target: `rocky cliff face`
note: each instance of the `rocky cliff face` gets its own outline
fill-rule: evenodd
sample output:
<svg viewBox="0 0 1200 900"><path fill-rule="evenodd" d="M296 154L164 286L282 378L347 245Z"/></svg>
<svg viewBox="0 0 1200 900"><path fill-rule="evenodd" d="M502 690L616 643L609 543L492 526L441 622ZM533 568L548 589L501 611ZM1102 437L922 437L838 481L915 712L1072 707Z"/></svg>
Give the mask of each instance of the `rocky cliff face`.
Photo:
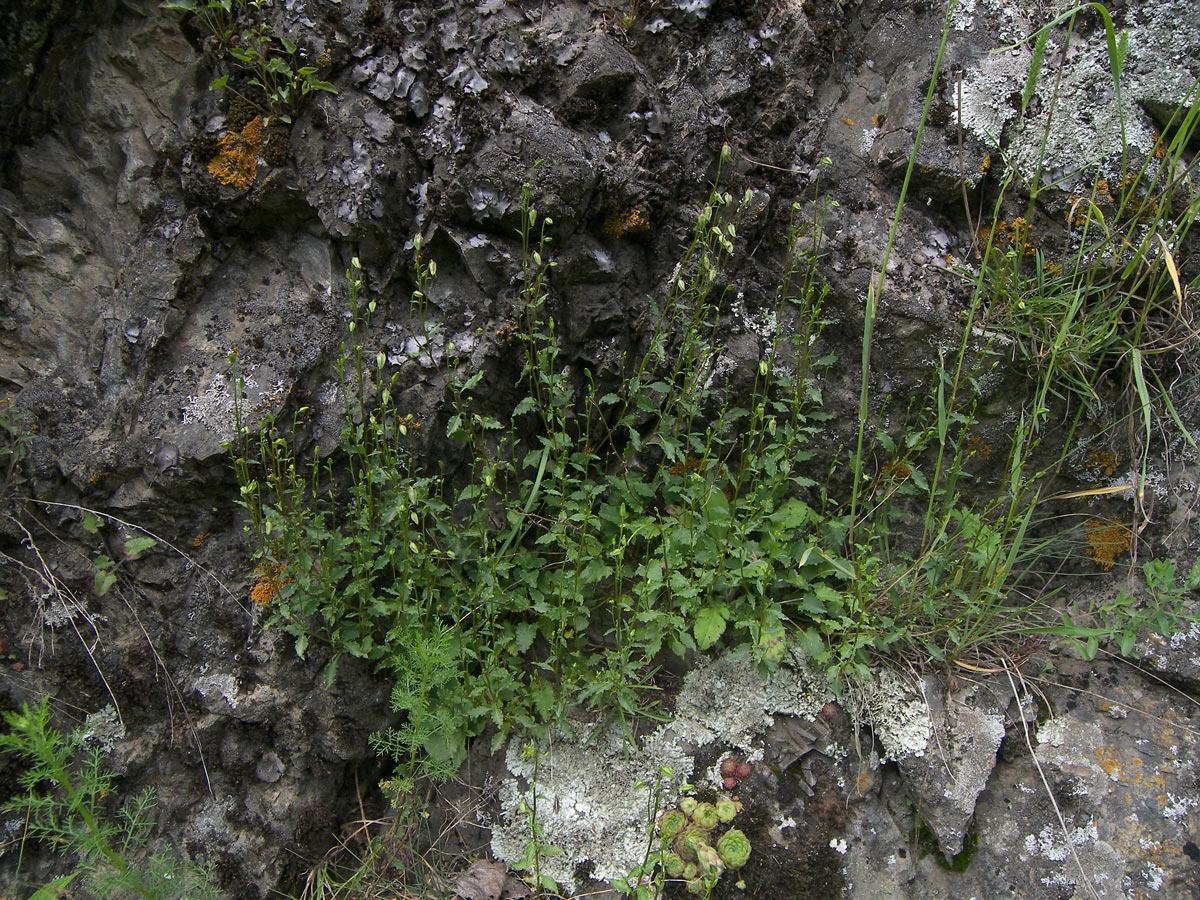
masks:
<svg viewBox="0 0 1200 900"><path fill-rule="evenodd" d="M639 351L647 300L664 289L727 143L726 189L750 197L731 270L721 340L732 385L750 384L763 351L791 204L834 199L825 217L826 345L841 358L823 383L829 454L854 431L863 304L885 246L943 32L943 8L932 4L778 0L387 2L280 0L268 12L274 34L286 35L335 91L315 90L285 124L261 126L229 90L209 91L210 80L232 70L201 21L141 0L77 5L48 1L5 12L0 123L0 386L28 439L26 456L7 484L0 533L0 637L4 707L49 696L65 724L113 703L125 727L113 757L125 789L159 788L158 838L213 866L228 896L300 895L307 872L343 825L382 801L372 787L387 767L369 751L367 735L389 722L387 680L348 662L325 687L319 650L300 660L247 597L253 574L226 443L234 435L229 353L236 350L248 424L311 404L311 442L328 451L337 435L333 364L346 331L344 272L356 257L378 312L366 341L386 356L431 457L460 466L443 434L448 411L445 376L407 352L414 235L439 267L427 299L442 342L494 378L491 401L500 412L517 400L500 360L504 328L517 317L519 196L532 171L536 208L554 221L552 300L564 366L604 383L620 379L622 355ZM1189 896L1200 876L1196 634L1177 634L1154 646L1161 673L1147 675L1116 656L1100 665L1055 657L1034 701L1007 673L964 670L949 685L931 677L832 721L830 734L778 733L789 706L761 705L780 721L720 738L732 745L762 733L775 768L755 788L783 822L758 896ZM1059 222L1079 189L1077 163L1125 151L1150 155L1173 108L1195 100L1200 14L1194 2L1119 3L1113 14L1129 36L1122 94L1111 94L1098 19L1056 45L1065 62L1043 79L1025 117L1048 124L1017 130L1032 46L1017 43L1051 15L1042 5L975 1L956 4L878 319L872 384L885 395L918 396L971 288L951 269L969 260L979 213L1003 165L1029 181L1038 165L1062 183L1037 212ZM1152 552L1194 557L1194 459L1182 456L1163 470ZM123 563L114 589L94 596L94 561L145 528L161 540L152 554ZM890 710L919 701L926 741L885 749ZM21 860L21 892L59 869L49 856ZM998 378L981 403L1002 413L1018 374ZM13 845L0 850L0 878L17 879ZM98 535L81 527L82 507L108 517ZM0 760L0 788L10 793L20 764ZM1184 283L1196 277L1196 260L1178 254ZM1111 125L1123 103L1124 145Z"/></svg>

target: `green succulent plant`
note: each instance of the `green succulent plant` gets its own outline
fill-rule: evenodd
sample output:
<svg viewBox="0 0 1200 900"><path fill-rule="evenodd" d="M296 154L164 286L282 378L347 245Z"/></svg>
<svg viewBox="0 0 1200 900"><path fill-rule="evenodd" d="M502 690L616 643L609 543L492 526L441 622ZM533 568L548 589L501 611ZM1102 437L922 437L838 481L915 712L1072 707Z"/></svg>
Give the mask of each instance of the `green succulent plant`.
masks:
<svg viewBox="0 0 1200 900"><path fill-rule="evenodd" d="M717 810L711 803L704 802L698 804L691 814L691 818L694 824L706 830L710 830L716 827L719 821Z"/></svg>
<svg viewBox="0 0 1200 900"><path fill-rule="evenodd" d="M727 824L733 820L737 813L737 806L733 801L726 799L721 799L715 805L715 809L718 820L722 823Z"/></svg>
<svg viewBox="0 0 1200 900"><path fill-rule="evenodd" d="M709 836L708 831L692 824L677 837L674 846L675 851L686 861L695 861L697 857L697 847L702 844L706 844Z"/></svg>
<svg viewBox="0 0 1200 900"><path fill-rule="evenodd" d="M680 809L673 809L664 812L659 818L659 834L664 842L669 842L682 832L687 825L687 817Z"/></svg>
<svg viewBox="0 0 1200 900"><path fill-rule="evenodd" d="M734 869L740 868L747 862L751 852L751 845L745 834L739 829L733 828L728 831L718 840L716 850L725 866Z"/></svg>
<svg viewBox="0 0 1200 900"><path fill-rule="evenodd" d="M679 878L683 875L687 865L678 853L672 852L666 855L664 862L664 869L667 877L674 879Z"/></svg>
<svg viewBox="0 0 1200 900"><path fill-rule="evenodd" d="M691 816L699 804L695 797L688 796L683 798L679 802L679 808L686 816Z"/></svg>

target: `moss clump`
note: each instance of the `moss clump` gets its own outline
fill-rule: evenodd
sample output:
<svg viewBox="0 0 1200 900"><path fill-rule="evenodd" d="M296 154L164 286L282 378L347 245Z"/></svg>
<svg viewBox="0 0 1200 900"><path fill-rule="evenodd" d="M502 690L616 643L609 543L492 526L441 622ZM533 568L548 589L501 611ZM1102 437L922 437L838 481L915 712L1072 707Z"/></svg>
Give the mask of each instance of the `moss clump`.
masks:
<svg viewBox="0 0 1200 900"><path fill-rule="evenodd" d="M267 130L262 153L263 160L269 165L275 167L287 166L294 160L287 129L274 127Z"/></svg>
<svg viewBox="0 0 1200 900"><path fill-rule="evenodd" d="M239 94L233 94L228 101L227 123L230 130L235 131L241 131L256 117L262 114L256 104Z"/></svg>

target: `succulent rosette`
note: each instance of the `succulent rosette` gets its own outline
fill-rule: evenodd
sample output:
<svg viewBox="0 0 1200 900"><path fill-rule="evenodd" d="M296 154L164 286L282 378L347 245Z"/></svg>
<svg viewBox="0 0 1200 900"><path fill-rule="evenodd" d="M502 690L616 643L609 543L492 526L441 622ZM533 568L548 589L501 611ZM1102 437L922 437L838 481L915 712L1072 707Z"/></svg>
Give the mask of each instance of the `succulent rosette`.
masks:
<svg viewBox="0 0 1200 900"><path fill-rule="evenodd" d="M716 849L721 859L727 867L734 869L740 868L747 862L751 852L751 846L749 840L741 830L734 828L729 830L718 840Z"/></svg>
<svg viewBox="0 0 1200 900"><path fill-rule="evenodd" d="M703 802L698 804L691 814L691 818L694 824L706 830L710 830L716 827L719 821L717 812L712 803Z"/></svg>
<svg viewBox="0 0 1200 900"><path fill-rule="evenodd" d="M673 809L664 812L659 818L659 831L661 838L665 841L673 840L676 836L682 832L687 825L687 817L680 809Z"/></svg>
<svg viewBox="0 0 1200 900"><path fill-rule="evenodd" d="M737 806L733 801L726 799L716 801L715 808L716 814L719 821L727 824L733 820L737 813Z"/></svg>
<svg viewBox="0 0 1200 900"><path fill-rule="evenodd" d="M679 809L686 815L690 816L699 804L695 797L688 796L683 798L679 802Z"/></svg>
<svg viewBox="0 0 1200 900"><path fill-rule="evenodd" d="M696 849L698 845L707 843L708 837L708 832L700 827L693 825L683 831L676 839L674 846L675 851L686 861L694 861L698 858Z"/></svg>
<svg viewBox="0 0 1200 900"><path fill-rule="evenodd" d="M683 859L676 853L672 852L667 855L664 862L664 869L667 877L674 879L682 876L685 870L686 865Z"/></svg>

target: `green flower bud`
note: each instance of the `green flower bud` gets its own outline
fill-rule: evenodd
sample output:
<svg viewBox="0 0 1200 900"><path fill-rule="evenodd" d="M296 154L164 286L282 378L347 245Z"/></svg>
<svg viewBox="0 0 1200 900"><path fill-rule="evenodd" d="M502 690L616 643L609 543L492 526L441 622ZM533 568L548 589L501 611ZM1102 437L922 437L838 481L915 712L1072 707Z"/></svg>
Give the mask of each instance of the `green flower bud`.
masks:
<svg viewBox="0 0 1200 900"><path fill-rule="evenodd" d="M730 868L739 868L747 862L751 852L750 842L741 830L734 828L726 832L717 843L717 851L724 864Z"/></svg>
<svg viewBox="0 0 1200 900"><path fill-rule="evenodd" d="M718 801L715 805L716 814L720 822L728 824L735 818L737 811L736 804L732 801L727 799L723 799Z"/></svg>
<svg viewBox="0 0 1200 900"><path fill-rule="evenodd" d="M698 826L706 830L710 830L716 827L719 821L716 810L711 803L699 803L691 815L692 821Z"/></svg>
<svg viewBox="0 0 1200 900"><path fill-rule="evenodd" d="M702 873L707 876L719 877L726 867L718 851L708 844L698 844L697 849L697 863Z"/></svg>

